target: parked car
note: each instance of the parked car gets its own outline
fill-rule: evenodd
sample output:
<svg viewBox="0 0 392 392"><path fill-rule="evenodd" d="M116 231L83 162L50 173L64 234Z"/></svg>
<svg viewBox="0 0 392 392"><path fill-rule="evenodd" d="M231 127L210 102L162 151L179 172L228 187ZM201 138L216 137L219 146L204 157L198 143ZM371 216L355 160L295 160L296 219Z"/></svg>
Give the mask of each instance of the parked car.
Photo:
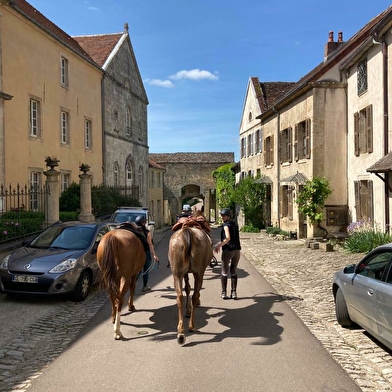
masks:
<svg viewBox="0 0 392 392"><path fill-rule="evenodd" d="M10 254L0 261L0 291L9 294L33 294L54 295L65 294L70 295L74 301L83 301L87 296L91 287L97 280L99 269L96 257L97 248L100 240L105 234L117 225L113 222L102 222L84 223L77 221L70 222L58 222L47 228L29 243Z"/></svg>
<svg viewBox="0 0 392 392"><path fill-rule="evenodd" d="M120 207L111 215L110 220L121 223L124 222L135 222L136 217L140 215L145 215L146 219L146 227L151 233L151 237L153 238L155 222L152 220L147 207Z"/></svg>
<svg viewBox="0 0 392 392"><path fill-rule="evenodd" d="M334 275L333 284L332 288L335 301L335 307L336 317L339 324L344 327L353 327L357 324L364 329L387 347L392 350L392 244L388 244L377 247L370 252L357 264L349 265Z"/></svg>

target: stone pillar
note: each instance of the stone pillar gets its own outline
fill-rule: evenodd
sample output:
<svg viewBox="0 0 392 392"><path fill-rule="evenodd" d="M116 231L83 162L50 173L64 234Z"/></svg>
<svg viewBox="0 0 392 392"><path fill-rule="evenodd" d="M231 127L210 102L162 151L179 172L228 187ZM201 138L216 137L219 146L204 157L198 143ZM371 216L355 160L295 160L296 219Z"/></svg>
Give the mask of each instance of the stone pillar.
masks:
<svg viewBox="0 0 392 392"><path fill-rule="evenodd" d="M49 226L58 221L59 221L59 199L60 195L59 178L60 172L56 171L53 167L58 166L59 161L55 158L47 157L45 161L47 165L50 169L42 173L46 176L46 183L45 183L48 194L46 207L45 212L46 215L45 220L45 225Z"/></svg>
<svg viewBox="0 0 392 392"><path fill-rule="evenodd" d="M87 173L90 167L88 165L82 164L79 169L84 173L79 175L80 181L80 214L78 215L78 219L83 222L95 222L95 217L92 213L91 189L91 175Z"/></svg>

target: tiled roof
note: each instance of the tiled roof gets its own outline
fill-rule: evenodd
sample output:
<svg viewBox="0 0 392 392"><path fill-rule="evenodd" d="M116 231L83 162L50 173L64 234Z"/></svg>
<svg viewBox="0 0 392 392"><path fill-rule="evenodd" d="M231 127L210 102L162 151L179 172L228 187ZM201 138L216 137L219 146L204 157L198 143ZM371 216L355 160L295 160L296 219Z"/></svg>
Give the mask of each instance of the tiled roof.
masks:
<svg viewBox="0 0 392 392"><path fill-rule="evenodd" d="M308 181L308 179L305 174L296 172L297 173L288 177L284 179L280 180L280 183L294 183L302 185L305 184L306 181Z"/></svg>
<svg viewBox="0 0 392 392"><path fill-rule="evenodd" d="M84 36L75 36L73 37L86 52L88 52L95 62L102 67L109 56L112 52L116 45L119 41L123 34L121 33L115 33L113 34L92 35Z"/></svg>
<svg viewBox="0 0 392 392"><path fill-rule="evenodd" d="M93 62L92 58L87 53L79 44L79 43L48 19L36 9L24 0L13 0L8 3L8 6L14 9L39 27L57 40L62 43L73 51L86 59L91 62Z"/></svg>
<svg viewBox="0 0 392 392"><path fill-rule="evenodd" d="M149 167L156 168L156 169L160 169L164 170L164 167L159 164L150 158L149 159Z"/></svg>
<svg viewBox="0 0 392 392"><path fill-rule="evenodd" d="M389 152L389 153L375 163L367 169L367 172L376 173L388 173L392 172L392 152Z"/></svg>
<svg viewBox="0 0 392 392"><path fill-rule="evenodd" d="M294 86L297 82L259 82L259 79L256 77L250 77L256 92L256 96L262 113L267 110L271 107L280 99L286 95Z"/></svg>
<svg viewBox="0 0 392 392"><path fill-rule="evenodd" d="M191 152L180 152L178 153L162 153L150 154L151 159L161 164L176 163L222 163L222 164L234 162L234 152L197 152L199 153Z"/></svg>

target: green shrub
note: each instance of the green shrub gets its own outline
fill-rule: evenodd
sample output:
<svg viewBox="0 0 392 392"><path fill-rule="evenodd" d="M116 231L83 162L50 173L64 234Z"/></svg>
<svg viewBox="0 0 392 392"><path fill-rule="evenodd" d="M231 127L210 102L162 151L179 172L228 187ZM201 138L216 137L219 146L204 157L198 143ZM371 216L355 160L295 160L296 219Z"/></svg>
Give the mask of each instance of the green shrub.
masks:
<svg viewBox="0 0 392 392"><path fill-rule="evenodd" d="M275 227L271 226L266 228L266 233L269 234L275 235L277 234L281 234L281 229L279 227Z"/></svg>
<svg viewBox="0 0 392 392"><path fill-rule="evenodd" d="M78 220L78 212L60 212L59 217L60 221L69 221Z"/></svg>
<svg viewBox="0 0 392 392"><path fill-rule="evenodd" d="M43 225L45 218L44 213L40 212L28 211L20 211L18 212L12 211L5 213L1 215L0 224L0 241L5 241L10 240L14 238L26 236L40 231L43 229Z"/></svg>
<svg viewBox="0 0 392 392"><path fill-rule="evenodd" d="M347 229L347 232L349 236L345 241L343 245L343 248L350 253L366 253L370 251L378 246L392 242L392 236L388 233L383 232L371 222L367 221L360 221L358 222L354 222L349 225Z"/></svg>
<svg viewBox="0 0 392 392"><path fill-rule="evenodd" d="M247 225L244 225L241 229L240 231L242 232L255 233L259 233L260 231L261 230L256 227L255 227L251 224Z"/></svg>

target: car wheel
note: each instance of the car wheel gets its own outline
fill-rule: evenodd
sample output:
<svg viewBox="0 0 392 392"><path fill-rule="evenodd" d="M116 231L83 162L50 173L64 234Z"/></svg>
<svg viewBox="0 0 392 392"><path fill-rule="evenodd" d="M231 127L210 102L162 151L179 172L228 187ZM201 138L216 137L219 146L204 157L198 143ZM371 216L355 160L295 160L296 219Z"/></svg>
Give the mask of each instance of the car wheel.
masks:
<svg viewBox="0 0 392 392"><path fill-rule="evenodd" d="M353 327L355 324L350 318L348 311L347 305L343 295L342 291L339 287L336 294L335 303L335 311L337 320L339 324L343 327Z"/></svg>
<svg viewBox="0 0 392 392"><path fill-rule="evenodd" d="M85 300L90 290L92 283L92 279L90 275L87 271L83 271L80 276L74 292L73 295L73 300L79 302Z"/></svg>

